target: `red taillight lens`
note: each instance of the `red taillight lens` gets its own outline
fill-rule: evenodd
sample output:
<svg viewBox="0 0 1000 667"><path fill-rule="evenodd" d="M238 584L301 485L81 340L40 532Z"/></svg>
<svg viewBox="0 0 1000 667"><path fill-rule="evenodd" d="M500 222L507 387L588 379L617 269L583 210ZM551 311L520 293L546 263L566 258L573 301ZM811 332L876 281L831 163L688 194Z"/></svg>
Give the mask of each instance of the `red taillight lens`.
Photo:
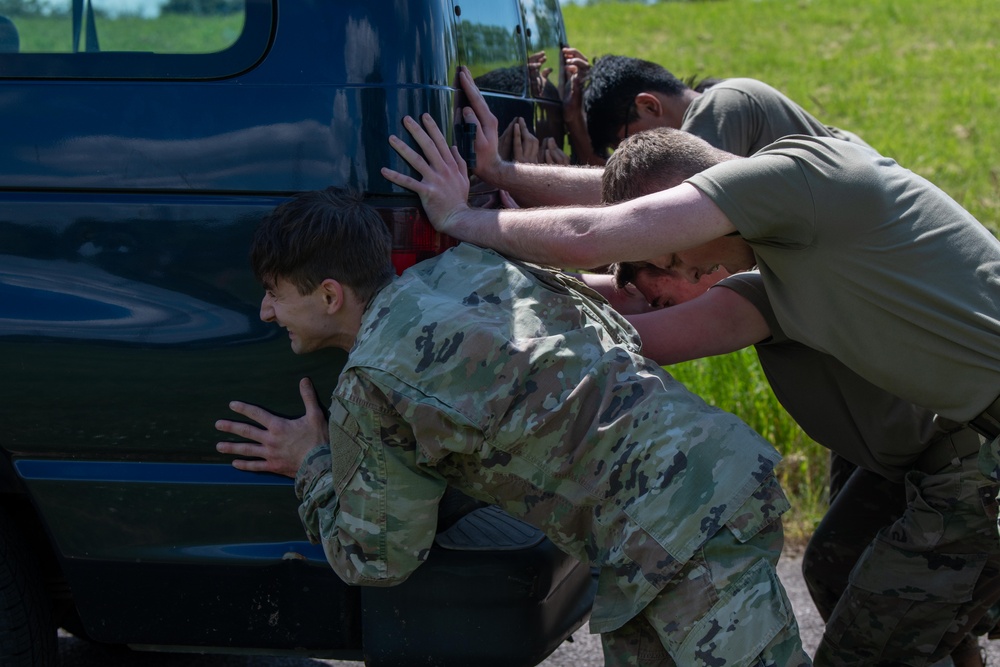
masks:
<svg viewBox="0 0 1000 667"><path fill-rule="evenodd" d="M420 208L380 208L379 213L391 230L393 241L392 259L397 275L418 262L436 255L458 244L457 240L436 231Z"/></svg>

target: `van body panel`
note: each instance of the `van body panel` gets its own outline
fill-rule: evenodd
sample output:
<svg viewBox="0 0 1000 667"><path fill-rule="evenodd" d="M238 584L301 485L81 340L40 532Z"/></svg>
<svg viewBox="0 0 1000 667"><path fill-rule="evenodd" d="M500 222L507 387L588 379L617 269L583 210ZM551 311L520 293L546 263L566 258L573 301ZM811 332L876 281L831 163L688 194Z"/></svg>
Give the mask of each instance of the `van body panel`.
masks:
<svg viewBox="0 0 1000 667"><path fill-rule="evenodd" d="M344 585L301 529L291 479L238 471L216 449L215 420L232 416L227 403L236 398L287 416L302 414L297 381L308 375L325 404L347 355L337 350L294 356L282 329L258 319L262 290L248 267L247 248L254 228L265 214L295 192L332 186L361 190L391 227L401 268L443 249L451 242L428 227L415 196L381 178L380 167L408 168L387 143L389 133L405 137L401 117L429 113L451 138L457 114L454 76L461 63L484 75L502 63L514 76L514 89L484 91L502 127L518 116L562 142L560 102L548 90L528 85L527 57L545 33L547 54L565 42L556 0L378 0L368 3L314 0L219 0L245 12L247 24L233 47L221 56L92 51L89 44L114 37L112 16L80 16L80 52L0 53L0 324L0 356L5 360L0 392L5 427L0 434L0 510L28 537L49 597L54 623L96 641L155 651L260 652L364 659L374 666L441 658L436 664L536 665L585 621L595 592L590 569L560 553L546 540L512 552L433 550L429 559L404 585L371 593ZM38 44L26 33L43 18L14 16L25 49ZM496 202L496 192L477 183L476 202ZM460 589L443 582L469 581Z"/></svg>

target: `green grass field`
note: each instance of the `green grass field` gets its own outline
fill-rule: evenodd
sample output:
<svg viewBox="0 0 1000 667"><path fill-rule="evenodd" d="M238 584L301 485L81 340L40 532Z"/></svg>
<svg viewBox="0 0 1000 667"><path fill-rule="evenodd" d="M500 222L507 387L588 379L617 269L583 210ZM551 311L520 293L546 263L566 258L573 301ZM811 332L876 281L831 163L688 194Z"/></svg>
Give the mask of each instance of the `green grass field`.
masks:
<svg viewBox="0 0 1000 667"><path fill-rule="evenodd" d="M101 49L105 51L130 51L166 53L210 53L222 50L233 44L243 30L243 16L239 14L224 16L193 16L185 14L166 14L154 20L126 16L113 19L99 16L96 22ZM17 16L21 42L21 51L25 53L72 53L72 23L69 16Z"/></svg>
<svg viewBox="0 0 1000 667"><path fill-rule="evenodd" d="M1000 4L992 0L719 0L699 2L664 2L653 5L609 2L563 6L570 44L592 57L612 53L639 57L662 64L678 76L753 77L772 84L828 124L853 131L882 152L939 185L995 233L1000 229L1000 73L996 53L1000 36ZM779 473L794 508L785 520L789 542L799 543L809 535L826 508L827 451L805 436L775 401L752 350L671 367L672 374L710 402L737 414L778 446L785 456Z"/></svg>

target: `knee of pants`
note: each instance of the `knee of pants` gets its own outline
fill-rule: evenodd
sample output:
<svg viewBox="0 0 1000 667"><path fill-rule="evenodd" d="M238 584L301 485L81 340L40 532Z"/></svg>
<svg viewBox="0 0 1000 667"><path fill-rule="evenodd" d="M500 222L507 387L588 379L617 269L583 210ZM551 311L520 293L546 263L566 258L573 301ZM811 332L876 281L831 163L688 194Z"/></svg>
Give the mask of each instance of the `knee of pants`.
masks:
<svg viewBox="0 0 1000 667"><path fill-rule="evenodd" d="M659 635L661 642L678 665L712 664L721 665L748 665L781 633L791 633L792 638L797 639L797 629L791 607L772 563L767 558L760 558L722 588L712 590L710 567L691 572L706 580L699 588L704 592L697 601L690 597L698 582L690 580L676 590L664 592L643 611L643 616ZM701 608L692 625L678 624L679 610L690 603Z"/></svg>

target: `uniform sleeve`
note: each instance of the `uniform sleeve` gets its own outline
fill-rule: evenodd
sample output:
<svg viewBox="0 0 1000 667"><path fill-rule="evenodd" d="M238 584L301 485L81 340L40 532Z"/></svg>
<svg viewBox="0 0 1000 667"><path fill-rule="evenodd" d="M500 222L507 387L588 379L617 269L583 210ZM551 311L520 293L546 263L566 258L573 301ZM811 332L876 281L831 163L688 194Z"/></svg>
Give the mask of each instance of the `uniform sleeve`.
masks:
<svg viewBox="0 0 1000 667"><path fill-rule="evenodd" d="M431 470L418 466L412 430L388 404L383 393L362 378L355 376L342 379L331 405L329 448L315 448L305 460L296 480L296 490L300 495L300 517L309 539L322 544L328 561L340 577L348 584L388 586L403 582L427 557L436 533L437 506L447 484Z"/></svg>

